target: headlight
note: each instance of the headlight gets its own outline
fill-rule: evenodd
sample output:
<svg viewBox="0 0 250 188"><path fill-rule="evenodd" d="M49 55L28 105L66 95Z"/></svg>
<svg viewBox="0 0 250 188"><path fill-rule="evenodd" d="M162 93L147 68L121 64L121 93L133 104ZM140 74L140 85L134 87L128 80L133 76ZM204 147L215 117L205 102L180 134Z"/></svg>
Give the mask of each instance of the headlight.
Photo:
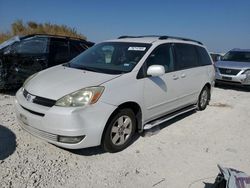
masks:
<svg viewBox="0 0 250 188"><path fill-rule="evenodd" d="M24 88L26 84L34 77L39 73L36 73L32 75L27 78L23 84L23 86Z"/></svg>
<svg viewBox="0 0 250 188"><path fill-rule="evenodd" d="M243 72L244 75L245 73L247 77L250 77L250 70L247 70Z"/></svg>
<svg viewBox="0 0 250 188"><path fill-rule="evenodd" d="M63 97L56 102L56 106L67 107L76 107L83 106L88 104L92 104L96 103L102 94L104 90L104 87L100 87L102 86L98 87L91 87L82 89L67 95Z"/></svg>

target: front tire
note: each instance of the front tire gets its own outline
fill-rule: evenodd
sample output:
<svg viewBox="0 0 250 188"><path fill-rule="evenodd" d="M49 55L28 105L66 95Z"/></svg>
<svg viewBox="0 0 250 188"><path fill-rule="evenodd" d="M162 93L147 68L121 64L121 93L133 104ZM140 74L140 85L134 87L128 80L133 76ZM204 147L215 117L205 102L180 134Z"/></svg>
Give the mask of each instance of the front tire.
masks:
<svg viewBox="0 0 250 188"><path fill-rule="evenodd" d="M202 111L203 109L204 111L209 103L210 97L210 90L206 85L202 90L199 96L199 97L197 105L198 110Z"/></svg>
<svg viewBox="0 0 250 188"><path fill-rule="evenodd" d="M130 109L125 108L127 109L122 109L117 112L113 117L112 116L109 122L108 122L106 130L105 130L102 142L102 146L105 151L113 153L113 152L117 152L122 150L129 146L133 139L135 135L136 125L136 120L134 112Z"/></svg>

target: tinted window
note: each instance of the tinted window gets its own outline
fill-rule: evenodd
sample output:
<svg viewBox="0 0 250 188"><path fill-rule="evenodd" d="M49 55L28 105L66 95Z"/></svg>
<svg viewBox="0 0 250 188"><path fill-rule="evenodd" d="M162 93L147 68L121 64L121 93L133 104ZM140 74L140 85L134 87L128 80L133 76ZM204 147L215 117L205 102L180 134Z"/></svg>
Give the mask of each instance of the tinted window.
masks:
<svg viewBox="0 0 250 188"><path fill-rule="evenodd" d="M70 41L70 57L73 58L78 55L82 52L87 49L86 47L82 45L79 41Z"/></svg>
<svg viewBox="0 0 250 188"><path fill-rule="evenodd" d="M199 60L199 64L202 65L211 65L212 63L210 58L205 48L197 46L198 47L196 47L199 54L200 59Z"/></svg>
<svg viewBox="0 0 250 188"><path fill-rule="evenodd" d="M97 72L101 72L111 74L119 74L129 72L134 68L143 56L147 51L151 45L150 44L136 43L114 42L105 42L96 45L88 49L72 60L68 66L75 68L88 70Z"/></svg>
<svg viewBox="0 0 250 188"><path fill-rule="evenodd" d="M151 53L146 62L147 66L148 67L152 65L160 65L164 66L165 70L165 72L170 72L174 70L174 63L173 58L172 49L170 44L165 44L167 45L162 45L158 47Z"/></svg>
<svg viewBox="0 0 250 188"><path fill-rule="evenodd" d="M50 53L55 64L61 63L65 62L69 60L69 54L68 41L63 39L53 39L51 40Z"/></svg>
<svg viewBox="0 0 250 188"><path fill-rule="evenodd" d="M13 48L16 53L37 54L42 54L47 52L48 40L47 38L41 37L31 37L33 38L29 38L22 40L22 41L15 44Z"/></svg>
<svg viewBox="0 0 250 188"><path fill-rule="evenodd" d="M89 43L79 42L79 44L83 49L87 49L92 46L94 45L91 43Z"/></svg>
<svg viewBox="0 0 250 188"><path fill-rule="evenodd" d="M183 69L190 68L198 66L198 58L196 50L194 45L186 44L181 44L178 43L174 44L174 49L175 49L177 69L179 70Z"/></svg>

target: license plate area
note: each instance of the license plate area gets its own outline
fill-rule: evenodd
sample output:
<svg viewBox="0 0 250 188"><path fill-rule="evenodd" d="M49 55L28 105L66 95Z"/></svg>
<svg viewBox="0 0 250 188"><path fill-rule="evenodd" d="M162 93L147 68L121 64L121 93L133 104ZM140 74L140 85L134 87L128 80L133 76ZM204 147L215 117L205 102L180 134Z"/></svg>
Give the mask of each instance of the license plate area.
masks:
<svg viewBox="0 0 250 188"><path fill-rule="evenodd" d="M231 81L232 79L232 77L228 77L222 76L222 79L225 80Z"/></svg>

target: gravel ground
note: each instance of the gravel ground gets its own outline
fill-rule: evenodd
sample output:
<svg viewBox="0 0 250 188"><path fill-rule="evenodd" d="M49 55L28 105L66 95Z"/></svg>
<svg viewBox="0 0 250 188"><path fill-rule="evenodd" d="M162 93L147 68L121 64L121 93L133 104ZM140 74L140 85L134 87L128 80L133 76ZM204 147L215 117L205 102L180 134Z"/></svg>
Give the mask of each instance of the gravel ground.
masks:
<svg viewBox="0 0 250 188"><path fill-rule="evenodd" d="M250 92L245 91L237 88L227 87L229 88L215 88L212 96L212 100L209 107L205 111L190 113L174 119L155 128L143 136L140 136L132 145L122 152L113 154L105 153L98 147L72 151L62 149L45 142L32 136L20 128L17 124L13 108L13 103L14 97L10 94L0 94L0 187L104 187L144 187L197 188L204 187L209 188L215 177L218 173L217 164L238 169L250 174L250 148L248 144L250 140Z"/></svg>

